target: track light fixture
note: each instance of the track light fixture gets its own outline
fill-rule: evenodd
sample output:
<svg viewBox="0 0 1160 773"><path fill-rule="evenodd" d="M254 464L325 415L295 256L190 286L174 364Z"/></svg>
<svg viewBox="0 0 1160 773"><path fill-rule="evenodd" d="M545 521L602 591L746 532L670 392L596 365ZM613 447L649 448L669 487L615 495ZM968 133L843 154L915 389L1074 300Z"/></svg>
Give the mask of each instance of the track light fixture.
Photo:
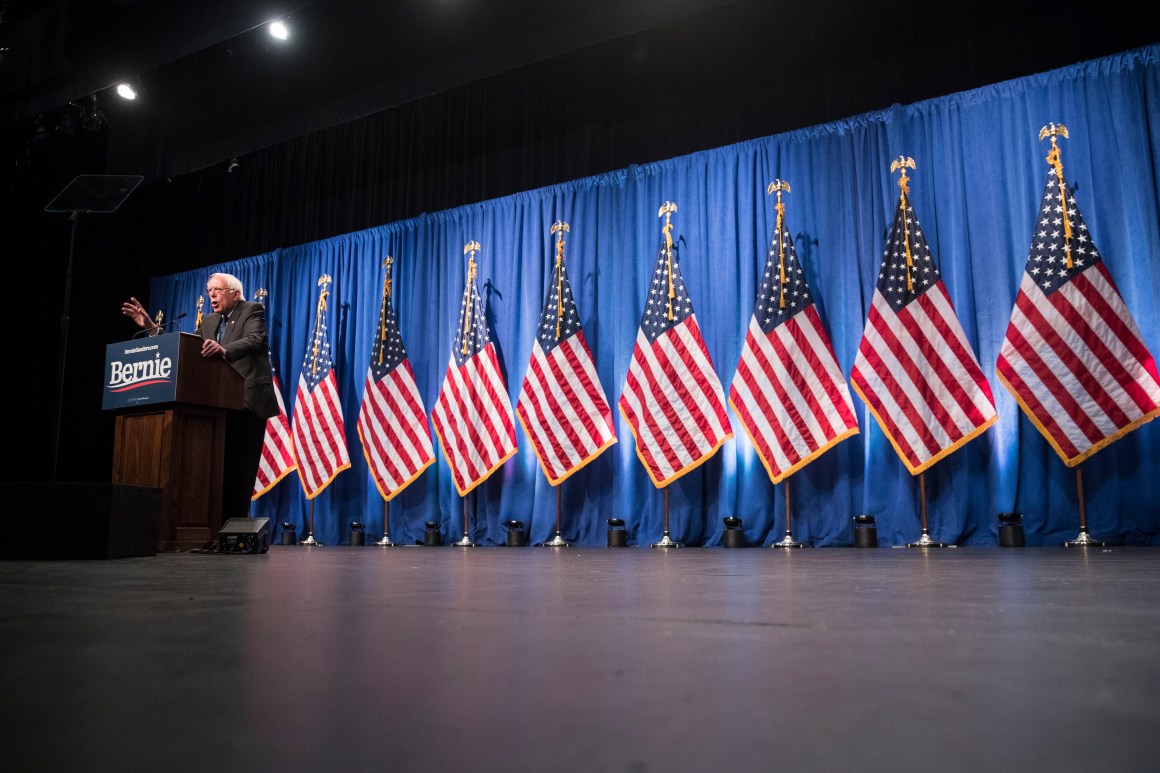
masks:
<svg viewBox="0 0 1160 773"><path fill-rule="evenodd" d="M267 28L268 33L274 38L280 41L284 41L288 39L290 31L285 22L280 20L274 20L268 23Z"/></svg>
<svg viewBox="0 0 1160 773"><path fill-rule="evenodd" d="M128 81L124 81L117 84L116 89L118 95L127 100L135 100L137 97L137 88Z"/></svg>
<svg viewBox="0 0 1160 773"><path fill-rule="evenodd" d="M85 130L90 131L96 131L102 128L107 122L107 118L98 101L97 95L94 94L89 97L88 102L84 109L84 114L82 120L82 125Z"/></svg>
<svg viewBox="0 0 1160 773"><path fill-rule="evenodd" d="M50 135L47 118L42 114L37 116L33 120L32 142L39 144L47 143Z"/></svg>
<svg viewBox="0 0 1160 773"><path fill-rule="evenodd" d="M70 102L64 107L60 113L55 129L58 134L66 136L70 136L75 134L78 128L77 110L75 105Z"/></svg>
<svg viewBox="0 0 1160 773"><path fill-rule="evenodd" d="M227 173L231 173L240 166L240 165L236 157L230 159L227 169Z"/></svg>

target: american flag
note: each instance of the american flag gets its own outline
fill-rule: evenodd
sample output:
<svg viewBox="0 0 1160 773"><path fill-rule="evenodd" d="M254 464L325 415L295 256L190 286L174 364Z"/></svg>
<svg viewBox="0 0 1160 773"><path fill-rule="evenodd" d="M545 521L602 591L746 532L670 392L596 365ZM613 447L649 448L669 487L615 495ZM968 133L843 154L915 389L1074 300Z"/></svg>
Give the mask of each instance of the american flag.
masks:
<svg viewBox="0 0 1160 773"><path fill-rule="evenodd" d="M458 329L444 381L432 415L433 422L441 447L451 469L453 482L462 497L484 481L517 451L511 406L493 343L490 341L482 302L475 279L476 267L473 250L460 312Z"/></svg>
<svg viewBox="0 0 1160 773"><path fill-rule="evenodd" d="M1138 329L1090 235L1060 169L1059 176L1050 171L1023 277L997 363L998 377L1067 466L1072 467L1130 431L1160 414L1160 381L1154 359L1145 346Z"/></svg>
<svg viewBox="0 0 1160 773"><path fill-rule="evenodd" d="M533 349L516 410L550 484L554 486L594 459L605 449L616 442L611 410L597 375L591 351L587 345L561 255L545 301Z"/></svg>
<svg viewBox="0 0 1160 773"><path fill-rule="evenodd" d="M278 406L278 414L267 420L258 470L251 500L255 500L271 489L284 477L296 468L289 420L282 395L282 391L272 351L268 348L268 354L273 388ZM200 328L203 318L202 306L204 299L199 296L195 330ZM255 300L264 306L268 292L260 287L254 294Z"/></svg>
<svg viewBox="0 0 1160 773"><path fill-rule="evenodd" d="M678 249L663 245L658 255L625 384L618 405L636 440L637 454L656 487L663 487L708 460L722 443L733 436L727 414L722 386L715 372L693 311L693 307L678 267Z"/></svg>
<svg viewBox="0 0 1160 773"><path fill-rule="evenodd" d="M886 245L871 306L850 381L913 476L917 475L987 429L996 419L992 393L958 319L914 212L906 200L906 172L900 182L903 190Z"/></svg>
<svg viewBox="0 0 1160 773"><path fill-rule="evenodd" d="M343 418L326 328L327 295L326 284L330 277L324 277L317 307L313 338L308 346L299 380L294 409L292 430L300 479L307 499L313 499L342 471L350 467Z"/></svg>
<svg viewBox="0 0 1160 773"><path fill-rule="evenodd" d="M365 456L377 489L388 502L434 462L434 453L426 414L400 333L396 316L390 301L390 268L388 261L383 298L357 425Z"/></svg>
<svg viewBox="0 0 1160 773"><path fill-rule="evenodd" d="M774 484L806 465L840 441L859 432L849 390L812 297L784 219L783 205L778 201L778 219L737 370L731 386L730 402Z"/></svg>
<svg viewBox="0 0 1160 773"><path fill-rule="evenodd" d="M278 414L267 420L264 439L252 499L255 500L271 489L283 478L296 468L289 420L282 395L282 389L275 369L272 355L270 355L272 382L279 410Z"/></svg>

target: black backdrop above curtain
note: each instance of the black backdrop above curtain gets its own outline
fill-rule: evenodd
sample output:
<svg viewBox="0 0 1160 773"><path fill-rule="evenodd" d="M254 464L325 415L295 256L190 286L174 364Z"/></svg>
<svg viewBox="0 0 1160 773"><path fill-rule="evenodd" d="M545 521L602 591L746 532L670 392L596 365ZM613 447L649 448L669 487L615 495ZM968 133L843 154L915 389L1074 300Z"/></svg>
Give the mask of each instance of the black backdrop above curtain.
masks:
<svg viewBox="0 0 1160 773"><path fill-rule="evenodd" d="M497 199L154 280L151 306L189 314L210 270L235 272L249 291L268 288L272 344L289 403L309 338L319 274L334 277L330 327L353 465L316 501L315 532L324 543L345 540L349 520L366 521L370 532L381 532L381 501L369 478L354 427L379 306L382 257L396 259L396 303L402 334L429 412L448 360L464 278L463 243L481 242L479 279L513 404L529 357L553 253L548 228L558 218L572 223L567 255L576 299L606 393L615 401L622 388L661 231L656 208L667 199L679 204L674 231L682 237L682 270L719 377L727 385L735 369L773 224L769 180L788 179L787 220L840 362L847 374L853 362L897 192L889 161L903 154L915 158L911 199L969 339L993 386L999 424L927 473L931 529L936 538L971 545L995 544L997 511L1022 510L1031 544L1073 536L1078 522L1074 472L1066 469L996 381L992 371L1019 283L1047 167L1037 131L1050 120L1067 125L1072 138L1062 144L1065 171L1092 234L1153 352L1160 348L1160 315L1152 301L1160 290L1160 204L1157 200L1160 134L1150 107L1160 96L1160 45L950 96ZM852 514L878 515L880 540L897 545L918 535L917 486L860 402L856 401L861 432L791 478L795 536L816 545L850 544ZM742 432L708 463L671 486L672 535L691 544L716 544L724 516L740 516L750 541L767 543L784 529L784 505ZM624 517L636 543L660 536L663 499L635 457L632 435L617 415L618 443L563 485L565 536L581 544L600 544L607 517ZM1160 541L1157 426L1146 425L1084 464L1089 523L1096 534L1135 543ZM501 520L529 520L533 541L551 536L555 499L520 429L520 450L471 500L473 537L487 544L502 542ZM441 458L392 505L391 537L405 542L420 538L425 520L439 520L446 538L461 531L462 505ZM293 475L258 502L257 513L305 525L306 502Z"/></svg>

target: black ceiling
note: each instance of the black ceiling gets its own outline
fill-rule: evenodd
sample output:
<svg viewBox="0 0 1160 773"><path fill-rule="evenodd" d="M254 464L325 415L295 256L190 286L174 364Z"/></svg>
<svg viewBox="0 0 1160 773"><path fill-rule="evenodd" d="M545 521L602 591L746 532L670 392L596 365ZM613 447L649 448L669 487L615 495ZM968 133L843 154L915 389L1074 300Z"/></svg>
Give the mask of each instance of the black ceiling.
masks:
<svg viewBox="0 0 1160 773"><path fill-rule="evenodd" d="M113 147L112 155L132 156L144 147L157 149L157 167L141 170L163 176L175 175L323 127L347 121L466 83L727 4L725 0L586 0L583 4L550 0L318 0L314 2L255 2L251 0L200 0L196 3L149 0L61 0L8 3L0 36L0 122L13 123L47 113L50 121L70 101L82 106L96 92L112 124L133 122L137 130L112 137L131 149ZM120 79L139 77L142 97L132 104L113 97L109 88ZM265 20L287 18L294 33L282 44L265 33Z"/></svg>
<svg viewBox="0 0 1160 773"><path fill-rule="evenodd" d="M82 104L96 92L108 115L110 171L139 171L150 177L171 177L301 135L564 54L601 48L650 74L629 94L615 93L621 84L609 85L610 98L647 101L662 93L712 99L715 90L761 94L771 86L825 71L854 82L870 61L897 60L897 80L813 93L814 104L800 114L803 120L822 120L1026 74L1152 42L1154 36L1128 4L1103 3L972 0L951 4L896 0L873 3L697 0L394 0L201 0L197 3L153 0L27 0L5 3L0 38L0 123L21 128L43 113L51 125L67 102ZM119 79L138 76L143 94L134 104L117 100L107 89ZM268 37L262 23L274 17L289 18L294 36L283 45ZM666 59L694 59L696 67L676 67L684 83L665 83ZM665 49L669 36L680 45Z"/></svg>

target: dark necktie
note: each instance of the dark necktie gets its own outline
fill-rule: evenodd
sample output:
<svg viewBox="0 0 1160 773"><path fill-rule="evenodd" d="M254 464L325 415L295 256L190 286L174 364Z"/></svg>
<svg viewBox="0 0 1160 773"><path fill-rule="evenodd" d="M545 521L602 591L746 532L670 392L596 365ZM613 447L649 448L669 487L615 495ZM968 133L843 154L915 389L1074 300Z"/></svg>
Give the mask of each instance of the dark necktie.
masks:
<svg viewBox="0 0 1160 773"><path fill-rule="evenodd" d="M224 340L227 323L227 319L223 317L218 326L216 332L216 339L219 344Z"/></svg>

